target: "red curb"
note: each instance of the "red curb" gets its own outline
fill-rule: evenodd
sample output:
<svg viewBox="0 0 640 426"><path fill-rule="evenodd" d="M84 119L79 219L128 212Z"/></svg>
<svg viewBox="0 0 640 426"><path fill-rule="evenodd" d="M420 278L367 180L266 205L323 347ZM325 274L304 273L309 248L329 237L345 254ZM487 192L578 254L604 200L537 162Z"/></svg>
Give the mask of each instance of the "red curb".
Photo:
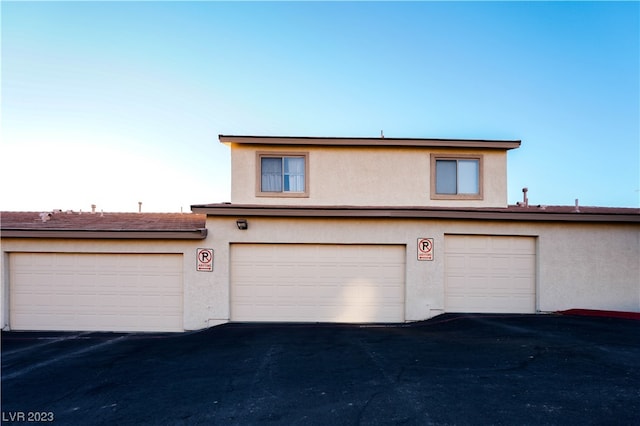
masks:
<svg viewBox="0 0 640 426"><path fill-rule="evenodd" d="M567 310L557 312L563 315L590 316L601 317L624 318L625 319L640 320L640 312L631 312L613 311L601 310L579 309L571 309Z"/></svg>

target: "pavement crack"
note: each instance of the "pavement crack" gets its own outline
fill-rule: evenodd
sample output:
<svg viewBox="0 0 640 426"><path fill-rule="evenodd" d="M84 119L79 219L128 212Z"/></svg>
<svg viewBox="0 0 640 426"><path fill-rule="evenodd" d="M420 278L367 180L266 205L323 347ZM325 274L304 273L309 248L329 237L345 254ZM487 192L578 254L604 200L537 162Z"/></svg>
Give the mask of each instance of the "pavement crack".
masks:
<svg viewBox="0 0 640 426"><path fill-rule="evenodd" d="M266 400L271 401L276 400L280 397L270 390L272 386L274 367L274 356L283 351L281 345L272 344L259 361L255 371L249 383L250 390L242 403L237 405L235 409L231 411L229 424L238 425L246 424L246 418L256 416L269 404L265 404ZM267 417L273 415L273 413L266 413ZM233 383L229 384L233 387Z"/></svg>
<svg viewBox="0 0 640 426"><path fill-rule="evenodd" d="M40 350L44 347L50 345L68 340L80 339L87 335L91 334L91 332L81 332L81 333L69 335L65 335L58 337L44 337L39 339L43 342L36 344L32 345L22 348L15 349L13 350L3 351L2 356L3 358L18 354L25 352Z"/></svg>
<svg viewBox="0 0 640 426"><path fill-rule="evenodd" d="M358 419L357 424L367 423L363 419L369 409L373 409L374 405L372 401L384 394L395 395L401 402L397 412L408 413L421 412L423 416L422 421L426 424L433 424L423 404L414 398L412 398L412 391L401 383L401 378L404 373L404 367L400 368L397 374L393 374L387 366L396 366L396 363L390 362L373 349L370 344L361 338L357 340L358 345L366 354L384 378L383 389L377 392L372 393L363 405L361 409L358 413ZM409 407L406 401L412 401L413 405Z"/></svg>
<svg viewBox="0 0 640 426"><path fill-rule="evenodd" d="M267 374L271 378L273 373L272 368L273 361L272 363L273 355L281 351L281 347L278 345L271 345L268 351L264 355L254 375L252 382L252 388L261 380L263 375Z"/></svg>
<svg viewBox="0 0 640 426"><path fill-rule="evenodd" d="M81 355L92 351L115 343L127 337L125 336L122 336L112 339L71 352L66 353L63 355L46 360L35 364L29 365L16 371L2 375L2 381L9 380L17 378L41 368L45 367L62 360L79 355Z"/></svg>
<svg viewBox="0 0 640 426"><path fill-rule="evenodd" d="M387 363L380 359L381 357L365 342L361 339L358 340L359 345L363 350L376 367L382 374L388 384L393 384L397 383L398 378L391 374L386 367Z"/></svg>
<svg viewBox="0 0 640 426"><path fill-rule="evenodd" d="M362 407L358 412L357 418L356 420L356 424L362 424L362 419L364 414L373 400L383 393L382 391L378 392L375 392L369 396L369 397Z"/></svg>

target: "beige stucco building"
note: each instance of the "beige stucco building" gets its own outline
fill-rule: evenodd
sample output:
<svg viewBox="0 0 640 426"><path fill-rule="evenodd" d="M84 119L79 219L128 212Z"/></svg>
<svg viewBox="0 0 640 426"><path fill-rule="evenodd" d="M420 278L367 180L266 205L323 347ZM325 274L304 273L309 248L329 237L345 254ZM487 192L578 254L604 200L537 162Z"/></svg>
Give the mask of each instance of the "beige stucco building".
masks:
<svg viewBox="0 0 640 426"><path fill-rule="evenodd" d="M143 214L109 219L119 225L108 225L99 214L56 213L46 221L36 214L2 214L2 318L4 329L33 329L169 331L194 330L231 321L398 323L423 320L445 312L538 313L577 308L640 312L640 209L564 206L507 205L507 151L520 147L520 141L416 139L220 136L220 141L230 146L232 166L232 203L192 205L193 214L168 216Z"/></svg>

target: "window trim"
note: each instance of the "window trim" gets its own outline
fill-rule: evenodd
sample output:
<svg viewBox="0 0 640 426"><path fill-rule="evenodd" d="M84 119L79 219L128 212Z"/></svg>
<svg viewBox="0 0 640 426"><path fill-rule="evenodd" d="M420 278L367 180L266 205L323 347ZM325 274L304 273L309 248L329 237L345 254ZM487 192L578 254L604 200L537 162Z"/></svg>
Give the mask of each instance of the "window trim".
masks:
<svg viewBox="0 0 640 426"><path fill-rule="evenodd" d="M283 151L285 152L258 151L256 154L256 170L255 189L256 197L292 198L309 198L309 153L307 152ZM304 165L305 169L304 182L305 186L303 192L287 192L283 191L279 192L269 192L261 190L262 176L262 158L284 158L286 157L293 157L304 158Z"/></svg>
<svg viewBox="0 0 640 426"><path fill-rule="evenodd" d="M484 182L483 175L483 155L450 154L431 154L430 181L430 199L435 200L484 200L483 193ZM478 160L478 194L436 194L436 162L439 160Z"/></svg>

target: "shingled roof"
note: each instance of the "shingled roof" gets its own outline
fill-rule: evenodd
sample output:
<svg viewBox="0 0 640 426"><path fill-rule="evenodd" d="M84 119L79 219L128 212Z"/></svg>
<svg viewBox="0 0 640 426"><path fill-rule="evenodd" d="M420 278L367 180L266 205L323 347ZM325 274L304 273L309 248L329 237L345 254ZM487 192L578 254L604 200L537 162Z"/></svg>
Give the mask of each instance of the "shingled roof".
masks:
<svg viewBox="0 0 640 426"><path fill-rule="evenodd" d="M162 213L97 213L52 211L54 212L0 212L0 229L2 238L18 237L81 238L110 238L175 239L202 239L206 237L206 215L202 214Z"/></svg>

